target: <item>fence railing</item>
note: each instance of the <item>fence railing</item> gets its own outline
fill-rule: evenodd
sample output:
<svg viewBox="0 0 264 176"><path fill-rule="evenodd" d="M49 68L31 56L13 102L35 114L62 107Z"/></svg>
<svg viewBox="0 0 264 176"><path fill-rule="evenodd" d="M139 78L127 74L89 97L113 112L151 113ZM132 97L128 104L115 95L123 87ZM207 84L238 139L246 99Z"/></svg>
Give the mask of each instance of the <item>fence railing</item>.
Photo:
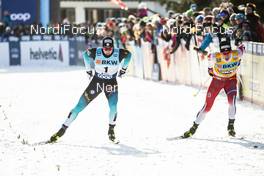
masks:
<svg viewBox="0 0 264 176"><path fill-rule="evenodd" d="M135 45L134 42L129 42L127 47L132 53L132 61L129 67L128 74L141 78L150 80L162 80L163 82L178 83L187 85L207 87L210 81L206 81L209 77L207 70L208 65L206 56L199 54L193 50L194 42L191 42L190 50L187 50L184 44L179 46L179 48L172 54L170 54L170 43L160 40L159 41L154 50L150 43L142 41L140 46ZM20 38L10 37L6 42L0 42L0 67L8 67L14 65L26 66L28 65L32 66L59 65L63 66L68 65L83 65L82 52L86 48L85 39L84 37L63 38L58 37L53 39L45 38L40 39L38 36L30 37L25 36ZM239 74L241 79L239 79L239 93L240 97L253 103L264 105L264 43L245 42L246 52L243 56ZM215 45L211 45L210 50L214 50ZM197 38L198 45L200 45L201 39Z"/></svg>
<svg viewBox="0 0 264 176"><path fill-rule="evenodd" d="M151 44L143 41L141 47L131 44L127 47L133 54L132 63L129 68L129 74L140 78L149 79L166 81L172 83L177 83L194 86L201 86L205 88L209 85L210 81L207 81L209 77L207 70L208 66L207 57L193 50L194 42L191 42L190 50L187 50L184 45L180 45L176 52L170 55L170 43L160 40L156 50L158 63L154 63L154 57L151 49ZM239 72L239 98L264 106L264 43L245 42L246 51L242 58L241 66ZM213 51L216 46L212 45L209 50ZM201 40L197 39L199 45ZM157 74L159 75L157 79Z"/></svg>

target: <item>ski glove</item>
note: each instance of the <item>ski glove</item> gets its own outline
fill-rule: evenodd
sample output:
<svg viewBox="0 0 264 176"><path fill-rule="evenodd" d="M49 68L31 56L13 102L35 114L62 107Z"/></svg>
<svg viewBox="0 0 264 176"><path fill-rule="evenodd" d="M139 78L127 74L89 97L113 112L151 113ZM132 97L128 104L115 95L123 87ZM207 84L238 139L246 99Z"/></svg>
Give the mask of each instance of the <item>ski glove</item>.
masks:
<svg viewBox="0 0 264 176"><path fill-rule="evenodd" d="M119 72L118 78L119 76L121 79L126 72L126 69L122 68Z"/></svg>
<svg viewBox="0 0 264 176"><path fill-rule="evenodd" d="M203 54L206 55L208 54L208 52L201 49L200 47L194 46L194 48L193 49L198 52Z"/></svg>
<svg viewBox="0 0 264 176"><path fill-rule="evenodd" d="M213 69L212 68L208 68L208 73L212 78L214 76Z"/></svg>
<svg viewBox="0 0 264 176"><path fill-rule="evenodd" d="M237 47L242 51L240 52L244 53L245 49L244 43L243 45L242 43Z"/></svg>
<svg viewBox="0 0 264 176"><path fill-rule="evenodd" d="M93 72L91 71L86 71L87 75L88 73L88 77L90 80L93 76Z"/></svg>

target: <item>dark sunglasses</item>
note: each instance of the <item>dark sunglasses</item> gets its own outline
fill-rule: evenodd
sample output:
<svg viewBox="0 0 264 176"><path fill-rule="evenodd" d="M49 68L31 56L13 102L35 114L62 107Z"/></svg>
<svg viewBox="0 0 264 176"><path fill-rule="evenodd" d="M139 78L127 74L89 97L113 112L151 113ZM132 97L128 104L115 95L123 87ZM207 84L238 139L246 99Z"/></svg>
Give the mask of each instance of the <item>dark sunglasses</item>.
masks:
<svg viewBox="0 0 264 176"><path fill-rule="evenodd" d="M113 48L108 48L104 47L103 50L106 51L112 51Z"/></svg>

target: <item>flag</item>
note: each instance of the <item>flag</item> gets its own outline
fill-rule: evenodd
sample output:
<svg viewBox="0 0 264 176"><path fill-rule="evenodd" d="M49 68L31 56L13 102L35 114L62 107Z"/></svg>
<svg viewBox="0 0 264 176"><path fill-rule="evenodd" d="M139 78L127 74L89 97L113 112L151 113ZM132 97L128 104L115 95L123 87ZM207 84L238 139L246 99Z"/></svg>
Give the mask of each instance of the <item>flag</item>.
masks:
<svg viewBox="0 0 264 176"><path fill-rule="evenodd" d="M126 4L121 0L111 0L111 2L116 4L119 5L120 8L124 10L128 10L128 8Z"/></svg>

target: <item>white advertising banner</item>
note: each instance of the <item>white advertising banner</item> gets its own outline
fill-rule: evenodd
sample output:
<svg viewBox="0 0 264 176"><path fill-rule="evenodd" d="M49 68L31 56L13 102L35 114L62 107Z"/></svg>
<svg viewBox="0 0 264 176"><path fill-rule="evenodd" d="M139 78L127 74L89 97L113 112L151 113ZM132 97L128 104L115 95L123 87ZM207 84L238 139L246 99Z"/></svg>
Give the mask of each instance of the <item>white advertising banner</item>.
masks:
<svg viewBox="0 0 264 176"><path fill-rule="evenodd" d="M21 42L20 46L21 48L21 65L24 66L68 66L69 64L69 42L67 41L29 41L31 42L25 41L27 42Z"/></svg>
<svg viewBox="0 0 264 176"><path fill-rule="evenodd" d="M9 66L10 59L9 50L9 44L6 42L1 42L0 45L0 67L5 67Z"/></svg>

